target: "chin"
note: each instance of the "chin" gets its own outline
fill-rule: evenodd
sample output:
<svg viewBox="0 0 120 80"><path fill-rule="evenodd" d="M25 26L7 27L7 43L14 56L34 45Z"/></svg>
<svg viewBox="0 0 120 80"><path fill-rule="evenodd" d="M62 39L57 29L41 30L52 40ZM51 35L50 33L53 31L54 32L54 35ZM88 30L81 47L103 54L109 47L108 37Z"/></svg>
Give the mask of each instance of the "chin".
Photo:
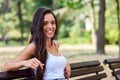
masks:
<svg viewBox="0 0 120 80"><path fill-rule="evenodd" d="M47 36L47 38L51 38L50 39L54 37L52 36Z"/></svg>

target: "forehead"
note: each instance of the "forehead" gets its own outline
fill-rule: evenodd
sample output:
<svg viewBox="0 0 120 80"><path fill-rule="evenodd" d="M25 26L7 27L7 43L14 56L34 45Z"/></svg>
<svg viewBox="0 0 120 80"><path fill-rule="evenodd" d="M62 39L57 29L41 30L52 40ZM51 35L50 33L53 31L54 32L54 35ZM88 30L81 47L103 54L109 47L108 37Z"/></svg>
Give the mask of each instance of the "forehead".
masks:
<svg viewBox="0 0 120 80"><path fill-rule="evenodd" d="M49 13L47 14L45 14L44 17L44 21L48 21L55 20L54 16L52 15L54 14Z"/></svg>

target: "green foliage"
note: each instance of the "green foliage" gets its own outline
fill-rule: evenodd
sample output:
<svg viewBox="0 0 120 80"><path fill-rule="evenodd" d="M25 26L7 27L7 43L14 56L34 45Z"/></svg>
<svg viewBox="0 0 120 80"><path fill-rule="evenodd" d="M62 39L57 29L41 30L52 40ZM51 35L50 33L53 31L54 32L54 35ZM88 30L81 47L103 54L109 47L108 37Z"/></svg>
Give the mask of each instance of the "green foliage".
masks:
<svg viewBox="0 0 120 80"><path fill-rule="evenodd" d="M14 30L8 32L7 35L8 35L10 39L19 39L20 37L20 32L19 31L14 29Z"/></svg>
<svg viewBox="0 0 120 80"><path fill-rule="evenodd" d="M106 7L106 17L105 15L106 21L106 26L105 24L106 29L105 27L106 31L104 32L106 32L105 36L107 40L107 44L116 44L116 43L118 40L118 28L117 19L116 6L115 1L111 1L107 0L107 4L108 4Z"/></svg>
<svg viewBox="0 0 120 80"><path fill-rule="evenodd" d="M74 25L71 29L70 33L69 34L70 38L76 38L80 36L80 25L78 23Z"/></svg>
<svg viewBox="0 0 120 80"><path fill-rule="evenodd" d="M58 0L60 1L54 0L54 4L53 4L55 9L63 8L63 7L67 6L67 2L70 0Z"/></svg>
<svg viewBox="0 0 120 80"><path fill-rule="evenodd" d="M69 31L69 27L64 25L65 24L62 24L59 30L59 33L58 38L64 38L69 36L69 33L68 35Z"/></svg>
<svg viewBox="0 0 120 80"><path fill-rule="evenodd" d="M38 8L39 7L43 6L47 6L57 10L65 8L67 8L65 13L61 14L64 16L60 17L61 19L61 23L59 27L59 30L58 37L61 43L68 43L72 44L81 43L90 43L91 41L91 32L86 32L85 29L84 20L85 16L89 16L90 12L90 8L89 1L91 0L58 0L60 1L54 0L21 0L22 17L23 19L23 32L24 40L25 38L27 43L28 39L30 31L30 28L32 20L34 13ZM18 8L17 1L19 0L8 0L8 11L6 11L4 14L2 11L2 4L4 1L5 0L0 0L0 40L6 35L10 35L8 36L12 39L14 38L16 39L20 39L20 34L21 36L20 29L20 23L18 19ZM105 19L106 17L105 28L105 36L109 44L115 44L118 40L118 27L116 9L116 5L114 0L106 0L106 12ZM99 2L98 0L94 0L95 14L95 26L97 29L98 25L98 15L99 5L98 7ZM57 13L59 14L63 12L64 11L61 11ZM7 8L5 9L7 10Z"/></svg>
<svg viewBox="0 0 120 80"><path fill-rule="evenodd" d="M82 0L68 0L67 5L69 7L75 9L79 9L83 7Z"/></svg>
<svg viewBox="0 0 120 80"><path fill-rule="evenodd" d="M59 43L62 44L82 44L80 43L84 44L85 43L90 44L90 40L86 37L79 37L75 38L66 38L58 39Z"/></svg>
<svg viewBox="0 0 120 80"><path fill-rule="evenodd" d="M107 32L105 33L107 33L105 37L106 37L107 41L106 43L109 44L116 44L118 40L118 31L113 29L111 32L111 30Z"/></svg>

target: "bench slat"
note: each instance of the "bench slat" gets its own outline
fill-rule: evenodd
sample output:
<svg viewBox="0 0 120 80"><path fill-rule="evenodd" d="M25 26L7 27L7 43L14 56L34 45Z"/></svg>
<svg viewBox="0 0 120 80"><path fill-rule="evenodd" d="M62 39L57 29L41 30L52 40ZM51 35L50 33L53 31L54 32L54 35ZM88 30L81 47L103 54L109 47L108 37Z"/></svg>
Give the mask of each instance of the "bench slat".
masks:
<svg viewBox="0 0 120 80"><path fill-rule="evenodd" d="M111 74L115 75L120 75L120 70L116 70L117 71L113 71L115 72Z"/></svg>
<svg viewBox="0 0 120 80"><path fill-rule="evenodd" d="M110 67L110 69L115 69L120 68L120 63L116 63L112 64L108 67Z"/></svg>
<svg viewBox="0 0 120 80"><path fill-rule="evenodd" d="M86 67L99 66L100 64L100 62L98 61L89 61L85 62L81 62L75 63L70 64L72 70L73 69L74 69Z"/></svg>
<svg viewBox="0 0 120 80"><path fill-rule="evenodd" d="M106 59L104 60L104 64L108 64L115 63L120 63L120 58L116 58L112 59Z"/></svg>
<svg viewBox="0 0 120 80"><path fill-rule="evenodd" d="M116 80L120 80L120 70L116 70L112 72L112 75L115 76Z"/></svg>
<svg viewBox="0 0 120 80"><path fill-rule="evenodd" d="M83 78L79 79L75 79L78 80L99 80L103 78L107 77L106 73L102 73L100 74L94 75Z"/></svg>
<svg viewBox="0 0 120 80"><path fill-rule="evenodd" d="M31 69L24 69L15 71L5 72L0 72L0 80L4 80L3 79L5 80L12 79L22 78L27 77L25 78L32 76L34 74L31 73Z"/></svg>
<svg viewBox="0 0 120 80"><path fill-rule="evenodd" d="M88 68L78 69L72 70L71 75L71 77L79 76L92 73L96 73L104 70L102 66L95 66L97 67L92 67Z"/></svg>

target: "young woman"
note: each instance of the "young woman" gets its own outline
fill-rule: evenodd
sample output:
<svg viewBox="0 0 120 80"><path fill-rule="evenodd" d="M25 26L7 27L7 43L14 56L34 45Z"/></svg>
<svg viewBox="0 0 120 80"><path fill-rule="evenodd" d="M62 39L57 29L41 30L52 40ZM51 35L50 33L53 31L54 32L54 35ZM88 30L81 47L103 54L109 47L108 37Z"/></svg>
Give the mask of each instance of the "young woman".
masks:
<svg viewBox="0 0 120 80"><path fill-rule="evenodd" d="M38 80L65 80L66 77L68 79L66 80L70 80L69 79L71 72L70 66L67 62L67 61L63 55L59 51L59 44L54 40L55 34L56 36L58 26L57 25L57 21L55 16L51 9L45 7L39 8L34 15L32 24L31 29L31 38L29 43L18 56L11 60L6 63L5 64L2 69L2 71L10 71L17 70L23 67L33 68L35 75L35 79Z"/></svg>

